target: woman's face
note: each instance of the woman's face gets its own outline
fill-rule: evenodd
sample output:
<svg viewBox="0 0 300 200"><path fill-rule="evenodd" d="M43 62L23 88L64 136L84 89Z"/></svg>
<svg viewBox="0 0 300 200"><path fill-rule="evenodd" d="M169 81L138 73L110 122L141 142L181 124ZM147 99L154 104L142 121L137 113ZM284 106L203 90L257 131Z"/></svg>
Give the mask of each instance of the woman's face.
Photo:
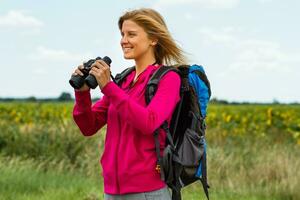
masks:
<svg viewBox="0 0 300 200"><path fill-rule="evenodd" d="M147 34L142 27L137 24L133 21L129 20L125 20L122 25L121 33L122 37L120 41L124 56L125 59L133 59L137 60L149 56L148 54L153 54L152 56L154 57L154 45L155 47L156 42L152 40L150 40Z"/></svg>

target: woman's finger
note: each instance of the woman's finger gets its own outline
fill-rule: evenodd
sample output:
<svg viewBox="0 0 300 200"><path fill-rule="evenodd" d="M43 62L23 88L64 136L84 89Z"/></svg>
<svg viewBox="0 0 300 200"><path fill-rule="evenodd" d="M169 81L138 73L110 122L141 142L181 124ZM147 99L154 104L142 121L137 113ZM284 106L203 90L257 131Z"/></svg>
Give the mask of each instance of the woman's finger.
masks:
<svg viewBox="0 0 300 200"><path fill-rule="evenodd" d="M100 63L96 61L97 62L94 62L91 66L91 68L98 68L98 69L102 67Z"/></svg>
<svg viewBox="0 0 300 200"><path fill-rule="evenodd" d="M85 67L83 65L79 65L78 68L79 69L81 70Z"/></svg>
<svg viewBox="0 0 300 200"><path fill-rule="evenodd" d="M80 69L79 70L79 66L75 71L74 73L79 74L77 75L83 76L84 75Z"/></svg>
<svg viewBox="0 0 300 200"><path fill-rule="evenodd" d="M103 67L101 68L108 69L109 67L109 66L105 61L101 60L97 60L97 64L98 63Z"/></svg>
<svg viewBox="0 0 300 200"><path fill-rule="evenodd" d="M93 67L90 71L90 75L92 72L93 75L100 76L102 75L103 71L101 68Z"/></svg>

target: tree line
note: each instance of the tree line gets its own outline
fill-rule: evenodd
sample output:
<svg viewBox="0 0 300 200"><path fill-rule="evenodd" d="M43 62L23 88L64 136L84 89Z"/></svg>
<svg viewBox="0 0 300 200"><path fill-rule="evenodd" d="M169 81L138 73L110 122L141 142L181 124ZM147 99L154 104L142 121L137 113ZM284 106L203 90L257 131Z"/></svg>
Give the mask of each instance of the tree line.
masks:
<svg viewBox="0 0 300 200"><path fill-rule="evenodd" d="M15 101L30 102L70 102L74 101L74 99L70 93L66 92L62 92L58 97L54 98L39 98L32 96L23 98L5 97L0 97L0 102L11 102ZM209 103L212 104L216 104L233 105L238 104L236 105L243 104L284 104L275 99L271 102L267 103L255 102L251 102L245 101L241 102L233 101L229 101L222 99L218 99L215 97L211 99ZM295 105L299 105L300 103L300 102L293 102L287 104ZM98 100L100 98L93 98L92 100L93 102Z"/></svg>

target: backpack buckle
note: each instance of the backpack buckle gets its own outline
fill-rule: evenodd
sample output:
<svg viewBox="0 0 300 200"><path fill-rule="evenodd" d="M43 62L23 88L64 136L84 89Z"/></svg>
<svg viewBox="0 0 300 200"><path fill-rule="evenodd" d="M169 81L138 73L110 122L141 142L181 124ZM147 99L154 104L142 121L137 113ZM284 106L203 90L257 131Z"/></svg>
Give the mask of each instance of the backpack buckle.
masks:
<svg viewBox="0 0 300 200"><path fill-rule="evenodd" d="M160 164L157 164L155 169L159 174L161 172L161 168Z"/></svg>

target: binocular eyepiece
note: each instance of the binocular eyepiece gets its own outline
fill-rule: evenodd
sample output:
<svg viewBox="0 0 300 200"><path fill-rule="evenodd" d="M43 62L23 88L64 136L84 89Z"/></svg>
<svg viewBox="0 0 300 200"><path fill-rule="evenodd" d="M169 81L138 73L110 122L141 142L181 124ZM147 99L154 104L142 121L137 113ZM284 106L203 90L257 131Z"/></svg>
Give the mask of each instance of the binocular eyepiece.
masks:
<svg viewBox="0 0 300 200"><path fill-rule="evenodd" d="M112 62L110 58L106 56L104 58L98 57L95 59L91 59L83 64L84 68L81 70L84 75L83 76L77 75L72 75L71 79L69 81L70 85L74 88L77 89L79 89L86 83L90 88L95 89L98 85L96 78L93 75L89 74L89 72L93 63L98 60L103 60L106 64L110 66L111 62Z"/></svg>

